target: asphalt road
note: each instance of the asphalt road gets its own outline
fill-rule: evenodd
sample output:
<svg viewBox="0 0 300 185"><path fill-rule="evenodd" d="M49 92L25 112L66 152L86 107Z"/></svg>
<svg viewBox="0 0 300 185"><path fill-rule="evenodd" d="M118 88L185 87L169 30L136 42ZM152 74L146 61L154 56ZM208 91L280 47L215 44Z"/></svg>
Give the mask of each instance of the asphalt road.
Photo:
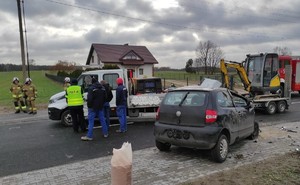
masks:
<svg viewBox="0 0 300 185"><path fill-rule="evenodd" d="M86 142L81 141L80 138L83 134L75 134L72 129L63 126L57 122L49 120L45 111L34 116L30 115L20 114L16 115L12 114L1 115L0 128L0 176L5 176L13 174L35 170L74 162L89 159L95 158L112 154L112 149L121 147L122 143L127 141L132 143L133 150L137 150L155 146L153 131L153 122L140 122L129 125L127 134L114 133L117 127L111 127L109 138L102 138L101 129L94 129L94 141ZM293 102L288 111L282 114L271 115L267 115L261 112L257 112L256 118L260 123L265 124L299 121L300 105L300 96L297 95L293 97Z"/></svg>

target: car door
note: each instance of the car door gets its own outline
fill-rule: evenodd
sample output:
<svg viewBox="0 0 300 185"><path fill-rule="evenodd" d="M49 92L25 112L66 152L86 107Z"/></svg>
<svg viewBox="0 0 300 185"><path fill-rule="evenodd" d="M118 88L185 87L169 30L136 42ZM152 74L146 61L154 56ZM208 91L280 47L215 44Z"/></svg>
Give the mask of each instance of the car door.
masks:
<svg viewBox="0 0 300 185"><path fill-rule="evenodd" d="M231 135L230 140L231 138L230 143L233 143L239 136L239 130L240 116L237 111L236 108L233 103L232 98L232 97L227 90L220 90L222 91L218 91L216 95L216 100L218 108L218 119L222 126L226 128L230 131Z"/></svg>
<svg viewBox="0 0 300 185"><path fill-rule="evenodd" d="M239 121L239 137L242 138L249 136L253 131L254 129L254 123L255 113L254 108L247 99L233 92L231 92L232 97L234 104L235 107L240 118Z"/></svg>

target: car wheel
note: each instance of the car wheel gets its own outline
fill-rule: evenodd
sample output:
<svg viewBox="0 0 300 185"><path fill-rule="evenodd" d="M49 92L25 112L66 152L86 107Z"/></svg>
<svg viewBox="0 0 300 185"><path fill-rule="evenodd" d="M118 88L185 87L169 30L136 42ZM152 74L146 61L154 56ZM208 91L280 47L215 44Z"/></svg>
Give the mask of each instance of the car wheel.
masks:
<svg viewBox="0 0 300 185"><path fill-rule="evenodd" d="M275 102L269 102L266 110L268 114L272 115L273 113L274 115L277 110L277 107Z"/></svg>
<svg viewBox="0 0 300 185"><path fill-rule="evenodd" d="M277 104L277 111L278 113L282 113L285 112L286 108L286 102L284 101L279 101Z"/></svg>
<svg viewBox="0 0 300 185"><path fill-rule="evenodd" d="M227 157L229 146L227 137L223 134L219 136L219 138L215 147L213 148L211 152L212 158L215 161L221 163L225 161Z"/></svg>
<svg viewBox="0 0 300 185"><path fill-rule="evenodd" d="M249 139L253 140L258 138L259 134L260 131L258 122L255 121L254 124L254 129L253 133L249 136Z"/></svg>
<svg viewBox="0 0 300 185"><path fill-rule="evenodd" d="M171 144L167 143L163 143L156 140L156 147L161 151L166 151L170 150Z"/></svg>
<svg viewBox="0 0 300 185"><path fill-rule="evenodd" d="M70 112L70 110L67 110L63 112L61 118L61 123L64 125L70 127L68 126L72 126L72 120Z"/></svg>

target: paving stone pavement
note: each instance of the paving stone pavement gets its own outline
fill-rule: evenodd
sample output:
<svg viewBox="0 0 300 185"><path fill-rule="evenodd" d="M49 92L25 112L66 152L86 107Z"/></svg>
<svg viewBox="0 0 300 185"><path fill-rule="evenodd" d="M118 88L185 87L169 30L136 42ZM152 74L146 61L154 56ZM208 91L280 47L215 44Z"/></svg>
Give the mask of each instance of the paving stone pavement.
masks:
<svg viewBox="0 0 300 185"><path fill-rule="evenodd" d="M170 152L160 152L154 147L133 152L133 165L132 172L133 184L138 185L172 185L190 181L197 178L217 172L227 170L266 159L278 155L293 151L300 147L300 122L287 123L261 127L261 132L259 137L256 141L244 140L239 142L231 146L227 160L221 164L212 162L209 157L209 152L176 147L172 147ZM12 175L0 178L0 185L71 185L75 184L92 185L101 184L105 185L111 183L111 178L110 174L111 168L110 163L112 156L98 158L49 168Z"/></svg>

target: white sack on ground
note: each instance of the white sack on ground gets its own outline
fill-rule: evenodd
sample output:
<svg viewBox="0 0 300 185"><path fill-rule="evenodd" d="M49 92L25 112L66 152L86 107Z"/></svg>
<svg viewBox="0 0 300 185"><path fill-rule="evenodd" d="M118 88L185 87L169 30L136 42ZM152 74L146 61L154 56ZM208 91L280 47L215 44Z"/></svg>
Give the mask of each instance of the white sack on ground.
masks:
<svg viewBox="0 0 300 185"><path fill-rule="evenodd" d="M111 184L114 185L131 185L132 183L132 150L131 143L125 142L120 149L113 149L113 155L111 161Z"/></svg>

